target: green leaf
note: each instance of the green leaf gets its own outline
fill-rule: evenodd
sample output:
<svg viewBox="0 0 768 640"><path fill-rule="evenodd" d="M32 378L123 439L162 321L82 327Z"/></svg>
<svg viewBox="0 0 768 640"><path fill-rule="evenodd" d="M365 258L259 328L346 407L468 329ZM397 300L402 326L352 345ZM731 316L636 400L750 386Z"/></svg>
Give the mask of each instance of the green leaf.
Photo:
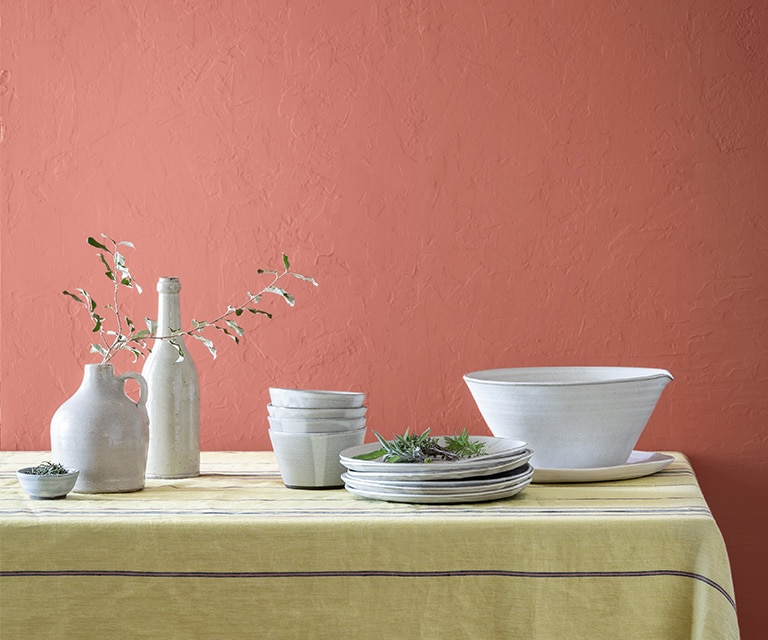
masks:
<svg viewBox="0 0 768 640"><path fill-rule="evenodd" d="M99 332L102 326L103 318L97 314L93 313L92 318L94 322L94 326L92 330L92 332Z"/></svg>
<svg viewBox="0 0 768 640"><path fill-rule="evenodd" d="M87 304L81 298L74 294L68 291L65 290L61 292L63 293L63 294L72 298L79 303L83 304Z"/></svg>
<svg viewBox="0 0 768 640"><path fill-rule="evenodd" d="M366 460L374 460L383 456L387 451L385 448L380 448L368 453L354 456L355 459Z"/></svg>
<svg viewBox="0 0 768 640"><path fill-rule="evenodd" d="M226 323L230 329L231 329L237 334L235 335L242 336L244 333L244 329L238 325L233 321L229 320L226 320Z"/></svg>
<svg viewBox="0 0 768 640"><path fill-rule="evenodd" d="M185 359L185 355L181 343L180 343L173 339L170 339L168 342L176 348L178 353L178 357L177 362L183 361Z"/></svg>
<svg viewBox="0 0 768 640"><path fill-rule="evenodd" d="M151 335L155 335L157 333L158 325L157 321L156 320L145 317L145 322Z"/></svg>
<svg viewBox="0 0 768 640"><path fill-rule="evenodd" d="M309 282L315 286L319 286L318 285L314 278L306 276L296 273L291 273L292 276L298 279Z"/></svg>
<svg viewBox="0 0 768 640"><path fill-rule="evenodd" d="M295 306L295 300L292 295L285 290L281 288L273 286L269 286L264 289L265 293L266 292L274 293L281 296L290 306Z"/></svg>
<svg viewBox="0 0 768 640"><path fill-rule="evenodd" d="M200 341L204 344L211 354L214 359L216 358L217 354L216 350L211 340L199 334L193 334L192 337Z"/></svg>
<svg viewBox="0 0 768 640"><path fill-rule="evenodd" d="M99 242L92 237L88 237L87 239L87 243L92 246L102 250L109 251L109 249L104 245Z"/></svg>
<svg viewBox="0 0 768 640"><path fill-rule="evenodd" d="M243 314L243 310L242 308L238 308L234 310L234 312L237 318Z"/></svg>
<svg viewBox="0 0 768 640"><path fill-rule="evenodd" d="M290 265L289 260L286 254L282 254L282 258L284 267L286 271L290 271Z"/></svg>
<svg viewBox="0 0 768 640"><path fill-rule="evenodd" d="M217 329L222 332L233 340L234 340L235 343L239 345L239 339L237 335L233 334L229 331L226 328L214 325L216 329Z"/></svg>
<svg viewBox="0 0 768 640"><path fill-rule="evenodd" d="M103 265L105 266L106 270L105 274L110 280L114 281L114 274L111 266L105 258L103 253L99 253L98 255Z"/></svg>
<svg viewBox="0 0 768 640"><path fill-rule="evenodd" d="M139 341L148 338L153 334L148 330L142 330L132 334L131 339L135 341Z"/></svg>
<svg viewBox="0 0 768 640"><path fill-rule="evenodd" d="M94 342L91 346L90 352L93 353L97 353L103 357L107 357L107 352L106 348L99 344L95 343Z"/></svg>
<svg viewBox="0 0 768 640"><path fill-rule="evenodd" d="M266 311L260 309L252 308L247 308L246 310L253 314L259 314L266 315L270 320L274 316L270 313Z"/></svg>

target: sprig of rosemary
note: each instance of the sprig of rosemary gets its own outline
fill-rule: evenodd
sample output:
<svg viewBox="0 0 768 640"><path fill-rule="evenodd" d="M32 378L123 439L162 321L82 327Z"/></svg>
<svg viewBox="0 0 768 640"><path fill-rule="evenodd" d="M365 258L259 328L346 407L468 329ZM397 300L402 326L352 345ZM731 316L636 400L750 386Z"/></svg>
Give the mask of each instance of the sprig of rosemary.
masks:
<svg viewBox="0 0 768 640"><path fill-rule="evenodd" d="M472 441L465 428L460 434L453 436L446 436L445 439L448 450L459 453L462 458L470 458L479 456L485 454L485 443L481 441Z"/></svg>
<svg viewBox="0 0 768 640"><path fill-rule="evenodd" d="M407 431L402 435L395 435L392 441L385 440L378 432L374 431L376 437L381 444L381 448L369 453L356 456L357 459L368 460L376 460L381 458L382 462L393 463L428 463L436 461L453 461L475 457L485 454L485 443L471 440L465 428L458 436L445 436L443 445L438 438L429 436L431 429L427 428L422 434L412 434Z"/></svg>

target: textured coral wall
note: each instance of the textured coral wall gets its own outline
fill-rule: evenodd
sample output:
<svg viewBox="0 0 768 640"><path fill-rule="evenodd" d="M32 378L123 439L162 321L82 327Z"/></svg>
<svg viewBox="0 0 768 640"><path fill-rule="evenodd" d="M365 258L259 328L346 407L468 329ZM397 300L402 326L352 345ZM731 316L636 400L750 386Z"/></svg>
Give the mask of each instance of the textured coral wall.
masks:
<svg viewBox="0 0 768 640"><path fill-rule="evenodd" d="M106 299L106 281L85 237L103 232L136 243L129 262L146 292L129 300L134 318L155 314L154 281L163 274L181 277L185 317L208 318L258 285L257 267L277 265L284 250L297 270L317 277L319 288L295 282L296 309L273 300L274 321L244 320L248 337L240 347L220 339L217 361L193 344L202 381L204 449L269 449L265 408L268 385L366 390L371 427L386 434L406 428L486 431L460 376L474 369L507 366L590 364L664 367L675 374L640 442L641 448L682 450L690 456L730 548L745 639L762 637L768 500L767 214L768 188L768 4L746 0L650 2L576 0L552 3L499 0L428 2L185 0L0 0L2 137L1 401L0 446L5 449L47 449L49 416L77 386L88 355L88 323L59 292L79 285ZM139 368L127 359L116 362L119 369Z"/></svg>

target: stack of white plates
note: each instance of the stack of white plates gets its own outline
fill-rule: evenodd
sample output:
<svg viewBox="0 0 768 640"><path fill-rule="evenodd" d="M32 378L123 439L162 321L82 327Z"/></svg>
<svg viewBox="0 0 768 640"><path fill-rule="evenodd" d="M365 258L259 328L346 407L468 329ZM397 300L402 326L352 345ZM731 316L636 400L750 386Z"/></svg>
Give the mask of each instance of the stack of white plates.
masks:
<svg viewBox="0 0 768 640"><path fill-rule="evenodd" d="M533 453L524 442L502 438L472 436L472 440L485 442L485 455L450 462L440 461L425 463L393 463L377 460L364 460L357 457L376 451L381 446L378 442L349 448L341 452L340 461L348 469L342 476L347 490L359 496L387 501L428 504L439 504L490 501L511 497L521 491L532 481L533 469L528 463Z"/></svg>

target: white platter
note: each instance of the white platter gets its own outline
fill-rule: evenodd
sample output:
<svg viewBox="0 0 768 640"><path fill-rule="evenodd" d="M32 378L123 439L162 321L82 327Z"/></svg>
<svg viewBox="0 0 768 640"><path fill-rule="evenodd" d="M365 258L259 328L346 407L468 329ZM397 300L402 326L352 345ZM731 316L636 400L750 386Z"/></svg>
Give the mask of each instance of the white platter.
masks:
<svg viewBox="0 0 768 640"><path fill-rule="evenodd" d="M665 468L675 459L671 456L655 452L647 452L634 450L630 455L626 463L617 466L593 468L569 469L535 468L532 483L578 483L612 481L638 478L653 474Z"/></svg>
<svg viewBox="0 0 768 640"><path fill-rule="evenodd" d="M528 484L532 478L533 468L526 464L521 468L490 478L469 478L463 481L424 481L406 482L394 480L382 480L378 478L371 479L367 474L355 474L355 472L347 472L341 475L347 487L368 491L378 491L386 493L412 495L431 495L454 496L509 489L521 484Z"/></svg>

